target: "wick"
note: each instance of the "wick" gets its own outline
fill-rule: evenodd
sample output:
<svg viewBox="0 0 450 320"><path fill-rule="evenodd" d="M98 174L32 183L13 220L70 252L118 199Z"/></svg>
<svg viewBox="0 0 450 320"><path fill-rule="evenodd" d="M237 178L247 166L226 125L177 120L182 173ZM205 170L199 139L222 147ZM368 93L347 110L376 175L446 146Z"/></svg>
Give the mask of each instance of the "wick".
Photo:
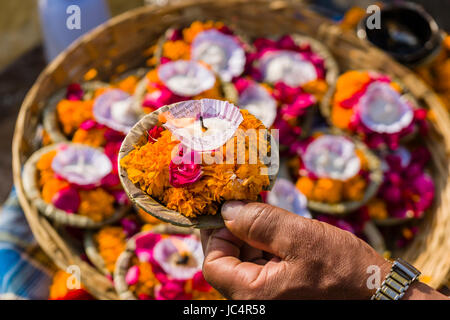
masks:
<svg viewBox="0 0 450 320"><path fill-rule="evenodd" d="M186 265L188 263L189 259L189 254L187 253L181 253L176 262L177 265Z"/></svg>
<svg viewBox="0 0 450 320"><path fill-rule="evenodd" d="M202 128L202 130L204 133L207 129L204 124L203 118L204 117L200 116L200 120Z"/></svg>

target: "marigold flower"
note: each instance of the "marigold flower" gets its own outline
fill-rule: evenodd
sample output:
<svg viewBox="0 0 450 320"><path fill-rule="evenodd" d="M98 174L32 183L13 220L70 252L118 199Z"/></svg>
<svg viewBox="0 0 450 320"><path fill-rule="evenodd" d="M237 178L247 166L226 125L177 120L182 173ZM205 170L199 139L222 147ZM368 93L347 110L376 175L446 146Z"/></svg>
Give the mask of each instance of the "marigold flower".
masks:
<svg viewBox="0 0 450 320"><path fill-rule="evenodd" d="M366 180L362 177L358 175L344 182L343 192L343 196L345 200L354 201L359 201L363 199L367 185L367 184Z"/></svg>
<svg viewBox="0 0 450 320"><path fill-rule="evenodd" d="M153 298L155 297L155 287L160 284L156 278L153 272L151 264L147 262L139 262L137 266L138 266L139 270L139 278L138 283L130 286L130 290L135 293L137 297L144 295Z"/></svg>
<svg viewBox="0 0 450 320"><path fill-rule="evenodd" d="M182 40L178 40L174 41L168 41L164 43L163 48L163 56L168 58L171 60L189 60L190 58L190 45L184 41Z"/></svg>
<svg viewBox="0 0 450 320"><path fill-rule="evenodd" d="M343 29L347 29L348 30L356 28L357 24L364 18L366 14L365 10L359 7L351 7L345 14L343 20L342 20L340 25Z"/></svg>
<svg viewBox="0 0 450 320"><path fill-rule="evenodd" d="M88 145L94 147L100 147L105 145L106 141L105 134L106 128L94 128L89 130L85 130L80 128L74 134L73 139L72 137L72 142L77 143Z"/></svg>
<svg viewBox="0 0 450 320"><path fill-rule="evenodd" d="M343 182L335 180L324 178L320 178L322 179L318 179L313 193L313 200L321 202L332 203L338 203L342 201L342 194Z"/></svg>
<svg viewBox="0 0 450 320"><path fill-rule="evenodd" d="M72 135L79 127L85 121L93 119L93 100L83 101L77 101L63 100L58 103L56 110L59 122L61 123L63 132L67 135Z"/></svg>
<svg viewBox="0 0 450 320"><path fill-rule="evenodd" d="M103 259L107 270L112 273L114 272L116 262L120 254L125 250L126 244L126 235L121 227L108 226L101 229L95 236L95 240L98 246L99 254Z"/></svg>
<svg viewBox="0 0 450 320"><path fill-rule="evenodd" d="M192 23L190 27L183 29L183 36L184 40L188 43L192 43L196 36L200 33L207 30L215 28L215 29L219 29L223 27L223 23L221 22L208 21L206 22L196 21Z"/></svg>
<svg viewBox="0 0 450 320"><path fill-rule="evenodd" d="M114 206L115 198L110 194L101 188L90 190L81 190L80 193L81 201L79 209L78 214L91 218L93 221L98 222L102 221L110 217L114 214L115 210Z"/></svg>
<svg viewBox="0 0 450 320"><path fill-rule="evenodd" d="M69 183L63 180L57 179L58 178L53 178L44 183L42 189L42 197L44 201L48 203L52 203L53 197L61 190L68 187Z"/></svg>
<svg viewBox="0 0 450 320"><path fill-rule="evenodd" d="M303 176L305 177L300 177L297 181L296 186L299 191L305 195L305 197L312 200L313 199L315 183L313 180L308 177Z"/></svg>

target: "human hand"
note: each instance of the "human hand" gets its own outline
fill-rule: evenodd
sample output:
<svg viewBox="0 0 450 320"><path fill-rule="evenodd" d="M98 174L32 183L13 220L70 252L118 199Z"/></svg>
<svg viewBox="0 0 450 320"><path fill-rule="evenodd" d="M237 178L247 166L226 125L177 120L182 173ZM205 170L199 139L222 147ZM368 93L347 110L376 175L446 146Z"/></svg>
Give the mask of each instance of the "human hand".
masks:
<svg viewBox="0 0 450 320"><path fill-rule="evenodd" d="M222 213L227 229L211 230L202 231L202 242L205 253L203 272L206 280L227 298L236 299L369 299L374 293L376 289L368 289L367 280L371 273L367 273L367 267L374 265L380 268L380 280L384 279L391 267L390 263L377 253L367 244L352 234L325 223L301 217L282 209L259 203L245 203L233 200L222 207Z"/></svg>

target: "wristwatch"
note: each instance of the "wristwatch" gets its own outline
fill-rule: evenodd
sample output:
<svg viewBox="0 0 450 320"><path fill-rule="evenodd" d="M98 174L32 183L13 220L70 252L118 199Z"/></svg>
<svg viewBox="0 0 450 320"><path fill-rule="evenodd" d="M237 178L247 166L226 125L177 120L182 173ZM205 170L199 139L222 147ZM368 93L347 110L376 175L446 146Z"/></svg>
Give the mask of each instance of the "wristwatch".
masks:
<svg viewBox="0 0 450 320"><path fill-rule="evenodd" d="M398 300L402 298L409 287L421 274L418 270L411 265L405 261L399 258L393 264L390 272L382 283L381 287L377 289L376 293L372 296L371 300Z"/></svg>

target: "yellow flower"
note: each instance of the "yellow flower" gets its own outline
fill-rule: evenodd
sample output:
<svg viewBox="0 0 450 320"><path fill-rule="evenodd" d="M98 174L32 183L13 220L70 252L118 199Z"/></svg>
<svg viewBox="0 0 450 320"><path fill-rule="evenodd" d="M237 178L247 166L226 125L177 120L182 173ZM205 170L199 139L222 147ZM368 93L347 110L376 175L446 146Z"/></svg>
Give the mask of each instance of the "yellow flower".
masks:
<svg viewBox="0 0 450 320"><path fill-rule="evenodd" d="M223 23L219 22L208 21L204 23L199 21L196 21L192 23L190 27L186 28L183 30L183 34L184 40L188 43L192 43L196 36L200 33L207 30L215 28L216 29L223 27Z"/></svg>
<svg viewBox="0 0 450 320"><path fill-rule="evenodd" d="M365 179L358 175L344 182L343 195L343 196L346 200L353 201L359 201L363 199L365 192L365 191L367 184L365 180Z"/></svg>
<svg viewBox="0 0 450 320"><path fill-rule="evenodd" d="M347 30L356 28L359 22L360 21L364 18L366 14L365 10L359 7L353 7L347 11L341 23L341 27L344 29L348 29Z"/></svg>

